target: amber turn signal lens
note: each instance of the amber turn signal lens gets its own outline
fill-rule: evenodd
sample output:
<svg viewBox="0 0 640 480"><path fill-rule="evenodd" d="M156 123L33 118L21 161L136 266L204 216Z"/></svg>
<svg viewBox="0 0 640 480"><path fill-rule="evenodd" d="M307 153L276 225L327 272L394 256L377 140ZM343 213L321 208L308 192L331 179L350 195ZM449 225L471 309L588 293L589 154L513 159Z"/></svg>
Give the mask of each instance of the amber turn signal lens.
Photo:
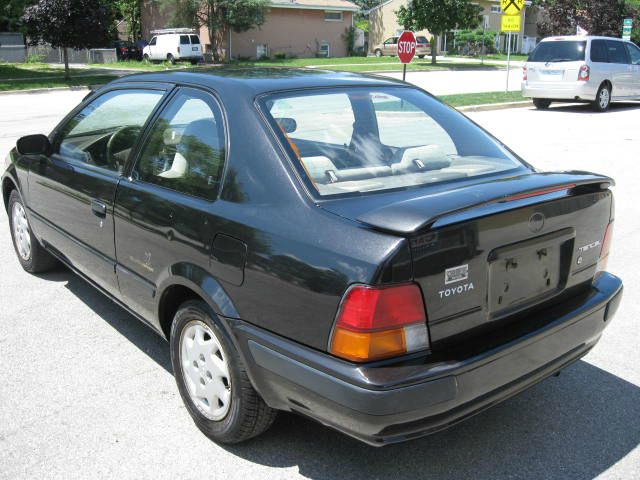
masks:
<svg viewBox="0 0 640 480"><path fill-rule="evenodd" d="M403 329L398 329L369 333L364 333L352 331L337 327L334 332L331 350L333 354L352 361L359 362L375 360L400 355L406 352L406 346Z"/></svg>

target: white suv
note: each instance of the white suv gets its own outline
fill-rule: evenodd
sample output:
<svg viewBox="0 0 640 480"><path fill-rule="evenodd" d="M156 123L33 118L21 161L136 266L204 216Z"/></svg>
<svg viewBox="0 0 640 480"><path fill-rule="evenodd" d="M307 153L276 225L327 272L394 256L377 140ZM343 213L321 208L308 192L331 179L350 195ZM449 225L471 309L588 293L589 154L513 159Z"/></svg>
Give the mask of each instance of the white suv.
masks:
<svg viewBox="0 0 640 480"><path fill-rule="evenodd" d="M199 36L190 29L165 29L151 31L154 35L148 45L143 48L143 59L146 61L168 61L172 63L179 61L189 61L194 65L203 60L203 51Z"/></svg>
<svg viewBox="0 0 640 480"><path fill-rule="evenodd" d="M547 109L553 100L564 101L590 101L596 111L605 111L612 101L640 99L640 49L633 43L617 38L586 36L564 36L545 38L530 55L523 71L522 92L523 96L532 98L536 108Z"/></svg>

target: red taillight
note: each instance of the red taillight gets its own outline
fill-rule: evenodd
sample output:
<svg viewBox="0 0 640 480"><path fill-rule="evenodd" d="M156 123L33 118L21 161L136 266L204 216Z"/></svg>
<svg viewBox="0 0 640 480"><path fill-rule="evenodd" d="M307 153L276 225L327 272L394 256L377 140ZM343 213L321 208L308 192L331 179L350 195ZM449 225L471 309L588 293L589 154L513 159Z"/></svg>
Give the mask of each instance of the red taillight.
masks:
<svg viewBox="0 0 640 480"><path fill-rule="evenodd" d="M614 222L613 221L608 224L603 240L599 258L597 267L597 271L602 271L606 270L610 251L610 247L612 239L613 229Z"/></svg>
<svg viewBox="0 0 640 480"><path fill-rule="evenodd" d="M526 81L527 79L527 67L525 66L523 66L523 81Z"/></svg>
<svg viewBox="0 0 640 480"><path fill-rule="evenodd" d="M330 344L330 352L339 357L358 362L369 361L426 349L429 345L426 324L426 316L422 296L419 288L415 283L395 286L377 287L361 285L352 286L345 295L338 313Z"/></svg>
<svg viewBox="0 0 640 480"><path fill-rule="evenodd" d="M178 45L177 49L177 52L180 53L180 47Z"/></svg>
<svg viewBox="0 0 640 480"><path fill-rule="evenodd" d="M590 77L590 67L587 65L582 65L580 68L578 78L579 81L589 81Z"/></svg>

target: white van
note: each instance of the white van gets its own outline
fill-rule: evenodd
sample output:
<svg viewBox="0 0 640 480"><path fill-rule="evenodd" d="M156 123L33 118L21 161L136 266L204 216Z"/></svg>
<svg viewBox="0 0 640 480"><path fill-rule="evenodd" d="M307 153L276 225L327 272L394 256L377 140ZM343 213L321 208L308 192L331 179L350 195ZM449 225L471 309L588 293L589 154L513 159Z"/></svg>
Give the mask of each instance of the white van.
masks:
<svg viewBox="0 0 640 480"><path fill-rule="evenodd" d="M174 63L181 61L188 61L195 65L203 60L203 51L199 37L193 30L184 28L182 29L171 29L155 30L151 32L154 35L147 46L143 48L143 59L146 61L167 61Z"/></svg>
<svg viewBox="0 0 640 480"><path fill-rule="evenodd" d="M616 38L588 36L563 36L546 38L540 43L530 55L523 71L522 92L523 96L532 98L537 109L547 109L552 101L580 101L591 102L596 111L605 111L613 101L635 100L640 99L640 48L631 42Z"/></svg>

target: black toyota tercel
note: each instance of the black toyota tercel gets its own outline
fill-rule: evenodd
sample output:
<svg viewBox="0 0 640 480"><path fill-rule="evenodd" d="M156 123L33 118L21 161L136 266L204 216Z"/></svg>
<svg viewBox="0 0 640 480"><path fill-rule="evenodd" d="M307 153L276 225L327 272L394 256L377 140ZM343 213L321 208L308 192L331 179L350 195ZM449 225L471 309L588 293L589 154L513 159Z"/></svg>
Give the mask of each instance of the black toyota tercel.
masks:
<svg viewBox="0 0 640 480"><path fill-rule="evenodd" d="M606 271L614 219L612 178L584 172L541 173L461 114L420 89L397 81L345 73L288 69L219 69L135 75L119 79L92 93L48 135L23 136L9 155L1 186L17 257L27 272L44 272L60 261L169 341L177 387L196 425L215 442L240 443L268 429L279 410L297 412L375 446L398 442L438 431L506 399L575 362L593 348L620 305L622 281Z"/></svg>

